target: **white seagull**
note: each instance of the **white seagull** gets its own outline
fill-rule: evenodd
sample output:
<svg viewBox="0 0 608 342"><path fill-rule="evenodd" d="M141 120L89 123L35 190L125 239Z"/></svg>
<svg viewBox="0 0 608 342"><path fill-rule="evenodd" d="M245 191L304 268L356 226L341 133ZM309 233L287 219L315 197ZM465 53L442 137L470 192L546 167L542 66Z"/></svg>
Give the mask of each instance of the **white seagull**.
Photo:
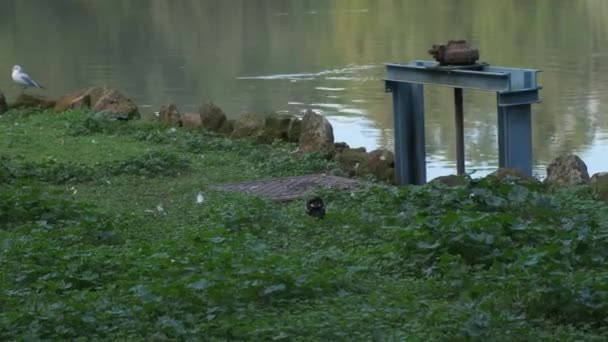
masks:
<svg viewBox="0 0 608 342"><path fill-rule="evenodd" d="M12 69L12 73L11 75L14 82L18 84L24 89L31 87L44 89L44 87L39 84L32 79L27 73L23 72L21 66L17 65L15 65Z"/></svg>

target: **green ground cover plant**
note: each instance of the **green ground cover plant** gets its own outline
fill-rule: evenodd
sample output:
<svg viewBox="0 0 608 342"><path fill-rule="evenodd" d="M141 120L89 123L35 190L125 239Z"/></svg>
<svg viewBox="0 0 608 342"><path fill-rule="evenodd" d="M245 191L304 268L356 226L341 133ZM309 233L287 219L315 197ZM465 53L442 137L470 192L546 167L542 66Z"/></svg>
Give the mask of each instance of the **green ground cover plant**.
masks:
<svg viewBox="0 0 608 342"><path fill-rule="evenodd" d="M0 117L0 340L153 340L418 341L422 340L457 341L604 341L608 333L608 206L594 200L586 189L551 190L541 186L480 179L449 189L437 184L403 187L370 185L356 192L318 190L328 206L325 220L317 220L304 214L303 201L277 203L241 194L211 191L211 184L325 171L340 174L333 164L315 155L297 156L294 144L258 145L248 140L230 140L215 134L162 127L152 122L106 122L84 112L11 111Z"/></svg>

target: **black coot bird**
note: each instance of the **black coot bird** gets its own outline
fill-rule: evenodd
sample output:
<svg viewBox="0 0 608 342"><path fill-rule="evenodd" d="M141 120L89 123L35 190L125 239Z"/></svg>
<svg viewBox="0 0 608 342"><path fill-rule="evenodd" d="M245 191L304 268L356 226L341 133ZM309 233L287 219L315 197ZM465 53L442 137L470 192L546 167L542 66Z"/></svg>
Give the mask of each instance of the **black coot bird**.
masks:
<svg viewBox="0 0 608 342"><path fill-rule="evenodd" d="M323 200L319 197L315 196L307 200L305 208L307 214L313 217L315 217L319 219L323 219L325 215L326 211L325 204Z"/></svg>

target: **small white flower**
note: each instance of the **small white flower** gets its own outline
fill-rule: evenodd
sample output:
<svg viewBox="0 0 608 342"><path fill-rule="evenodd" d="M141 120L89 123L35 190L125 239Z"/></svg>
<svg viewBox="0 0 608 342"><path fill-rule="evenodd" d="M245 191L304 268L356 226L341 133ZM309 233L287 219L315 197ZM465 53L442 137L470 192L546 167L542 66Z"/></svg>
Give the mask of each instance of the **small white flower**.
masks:
<svg viewBox="0 0 608 342"><path fill-rule="evenodd" d="M169 129L169 132L173 133L177 132L177 129L174 127L173 127Z"/></svg>
<svg viewBox="0 0 608 342"><path fill-rule="evenodd" d="M204 197L202 193L200 192L199 192L196 197L196 203L198 204L202 204L204 201Z"/></svg>
<svg viewBox="0 0 608 342"><path fill-rule="evenodd" d="M163 213L164 211L164 209L162 203L159 203L156 207L156 208L158 212Z"/></svg>
<svg viewBox="0 0 608 342"><path fill-rule="evenodd" d="M95 144L97 143L95 139L91 140L92 143Z"/></svg>

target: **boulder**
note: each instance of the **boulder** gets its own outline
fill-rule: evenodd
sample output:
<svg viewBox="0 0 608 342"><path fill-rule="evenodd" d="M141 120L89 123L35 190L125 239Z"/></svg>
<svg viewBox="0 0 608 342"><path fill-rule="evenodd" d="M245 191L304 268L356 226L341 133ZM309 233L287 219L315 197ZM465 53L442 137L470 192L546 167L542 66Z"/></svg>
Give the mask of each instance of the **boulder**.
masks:
<svg viewBox="0 0 608 342"><path fill-rule="evenodd" d="M571 186L589 183L589 177L586 165L578 156L570 154L561 156L552 161L547 167L547 175L544 182L552 185L563 186Z"/></svg>
<svg viewBox="0 0 608 342"><path fill-rule="evenodd" d="M608 202L608 172L601 172L593 175L590 180L591 189L593 194L596 199L601 201Z"/></svg>
<svg viewBox="0 0 608 342"><path fill-rule="evenodd" d="M181 123L184 128L192 130L198 130L202 129L202 120L200 115L197 111L197 113L185 113L181 115Z"/></svg>
<svg viewBox="0 0 608 342"><path fill-rule="evenodd" d="M94 106L104 94L113 90L113 89L107 86L94 86L88 88L77 90L63 96L58 100L54 110L59 112L64 111L70 109L74 109L73 106L77 107L79 102L85 105L88 98L89 108Z"/></svg>
<svg viewBox="0 0 608 342"><path fill-rule="evenodd" d="M73 109L90 109L92 105L91 96L83 91L81 90L67 94L58 99L54 107L54 111L61 112Z"/></svg>
<svg viewBox="0 0 608 342"><path fill-rule="evenodd" d="M308 109L302 120L301 134L299 141L299 150L306 153L313 152L318 152L324 155L329 156L333 155L334 151L334 141L333 128L327 119L321 115L309 110Z"/></svg>
<svg viewBox="0 0 608 342"><path fill-rule="evenodd" d="M334 159L347 174L350 177L354 177L361 174L359 171L363 164L363 168L367 162L369 157L365 150L366 149L355 149L345 148L340 150L335 154Z"/></svg>
<svg viewBox="0 0 608 342"><path fill-rule="evenodd" d="M373 175L378 179L384 181L391 183L395 183L395 158L394 153L388 150L382 149L377 149L369 153L365 166L364 171Z"/></svg>
<svg viewBox="0 0 608 342"><path fill-rule="evenodd" d="M539 183L539 180L522 172L521 170L512 168L500 168L486 176L486 179L503 183Z"/></svg>
<svg viewBox="0 0 608 342"><path fill-rule="evenodd" d="M265 119L258 115L250 113L251 114L246 114L237 119L234 125L234 128L231 134L231 138L240 139L238 138L252 137L256 137L260 136L264 129L265 125Z"/></svg>
<svg viewBox="0 0 608 342"><path fill-rule="evenodd" d="M119 119L127 119L127 120L140 118L140 114L136 105L130 98L128 98L117 90L108 88L93 105L92 110L96 112L103 112L108 115L112 115ZM97 90L93 89L89 94L92 102L97 96Z"/></svg>
<svg viewBox="0 0 608 342"><path fill-rule="evenodd" d="M2 92L0 92L0 114L1 114L5 113L8 109L8 106L5 98Z"/></svg>
<svg viewBox="0 0 608 342"><path fill-rule="evenodd" d="M450 187L464 186L468 184L468 181L466 177L461 175L447 175L445 176L440 176L435 178L428 183L429 184L440 184L446 187L452 188Z"/></svg>
<svg viewBox="0 0 608 342"><path fill-rule="evenodd" d="M347 149L350 149L350 147L347 143L343 142L337 142L335 143L334 144L334 149L336 154L338 154L343 151Z"/></svg>
<svg viewBox="0 0 608 342"><path fill-rule="evenodd" d="M31 108L33 107L46 109L55 107L56 101L48 98L44 96L36 95L24 94L20 94L17 98L15 102L13 103L11 107L16 108Z"/></svg>
<svg viewBox="0 0 608 342"><path fill-rule="evenodd" d="M288 135L291 122L298 119L289 115L285 115L271 114L265 118L264 128L261 134L264 138L263 140L269 143L271 143L275 140L289 141Z"/></svg>
<svg viewBox="0 0 608 342"><path fill-rule="evenodd" d="M231 119L224 121L218 132L218 133L226 135L230 136L232 132L233 132L235 123L235 120Z"/></svg>
<svg viewBox="0 0 608 342"><path fill-rule="evenodd" d="M171 104L161 106L159 113L159 119L162 124L168 126L182 126L181 117L176 105L173 103L169 103Z"/></svg>
<svg viewBox="0 0 608 342"><path fill-rule="evenodd" d="M84 94L89 95L91 99L91 104L94 105L108 92L112 91L113 89L108 86L103 85L105 86L95 86L82 90Z"/></svg>
<svg viewBox="0 0 608 342"><path fill-rule="evenodd" d="M201 115L202 126L204 129L215 132L219 132L222 127L227 120L225 113L218 107L211 102L202 105L199 109L200 117Z"/></svg>
<svg viewBox="0 0 608 342"><path fill-rule="evenodd" d="M287 132L287 141L290 142L294 143L298 143L300 138L301 132L302 122L299 118L294 118L290 123Z"/></svg>

